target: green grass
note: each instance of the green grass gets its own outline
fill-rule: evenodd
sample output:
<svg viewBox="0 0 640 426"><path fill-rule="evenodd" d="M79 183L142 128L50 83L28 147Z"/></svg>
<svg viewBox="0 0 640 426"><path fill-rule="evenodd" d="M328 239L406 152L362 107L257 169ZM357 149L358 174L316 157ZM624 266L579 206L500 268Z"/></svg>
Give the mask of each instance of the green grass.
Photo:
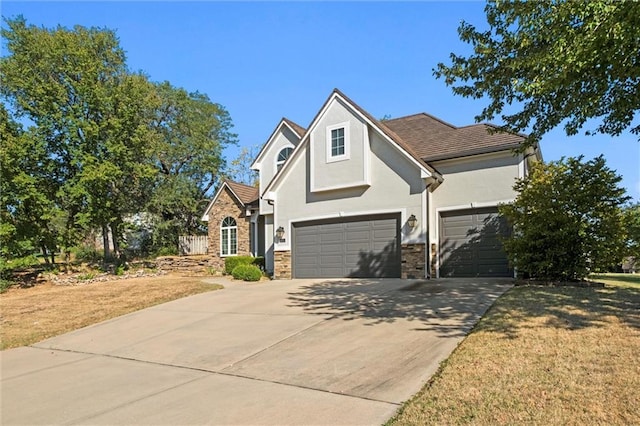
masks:
<svg viewBox="0 0 640 426"><path fill-rule="evenodd" d="M592 274L589 278L590 280L602 282L607 282L605 281L620 283L626 283L633 284L640 287L640 274L631 274L609 273L606 274Z"/></svg>

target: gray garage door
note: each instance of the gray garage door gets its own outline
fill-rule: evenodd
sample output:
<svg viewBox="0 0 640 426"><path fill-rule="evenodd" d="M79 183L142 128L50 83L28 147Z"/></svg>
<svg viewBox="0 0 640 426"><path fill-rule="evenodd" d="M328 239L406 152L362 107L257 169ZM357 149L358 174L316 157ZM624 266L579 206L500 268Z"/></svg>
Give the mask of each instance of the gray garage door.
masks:
<svg viewBox="0 0 640 426"><path fill-rule="evenodd" d="M293 276L297 278L369 277L400 277L399 215L382 215L384 216L359 217L346 219L342 218L334 220L304 222L293 224Z"/></svg>
<svg viewBox="0 0 640 426"><path fill-rule="evenodd" d="M513 272L510 268L499 237L508 235L510 231L505 219L498 216L496 208L486 208L442 213L440 225L440 277L506 277L513 276Z"/></svg>

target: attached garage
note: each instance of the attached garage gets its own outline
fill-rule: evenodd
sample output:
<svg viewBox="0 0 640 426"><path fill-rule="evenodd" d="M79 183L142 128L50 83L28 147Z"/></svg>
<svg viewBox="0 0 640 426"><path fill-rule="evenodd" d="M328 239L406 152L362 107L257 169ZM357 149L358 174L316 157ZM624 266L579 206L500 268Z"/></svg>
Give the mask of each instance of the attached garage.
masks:
<svg viewBox="0 0 640 426"><path fill-rule="evenodd" d="M486 208L484 209L473 209L441 213L439 231L440 237L440 277L513 277L513 271L509 266L507 258L500 241L500 237L509 235L510 231L505 219L499 216L496 208Z"/></svg>
<svg viewBox="0 0 640 426"><path fill-rule="evenodd" d="M292 269L294 278L376 277L400 277L400 214L346 218L318 221L301 222L293 224Z"/></svg>

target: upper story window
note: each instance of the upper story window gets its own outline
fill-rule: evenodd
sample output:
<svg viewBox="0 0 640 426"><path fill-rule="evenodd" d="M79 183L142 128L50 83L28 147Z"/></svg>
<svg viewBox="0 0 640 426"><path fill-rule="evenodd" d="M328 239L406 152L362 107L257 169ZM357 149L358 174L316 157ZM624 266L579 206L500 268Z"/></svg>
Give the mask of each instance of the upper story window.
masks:
<svg viewBox="0 0 640 426"><path fill-rule="evenodd" d="M221 224L221 236L220 240L221 248L221 256L237 255L237 224L235 219L231 217L225 217Z"/></svg>
<svg viewBox="0 0 640 426"><path fill-rule="evenodd" d="M327 142L326 140L327 148L327 162L343 160L348 159L350 155L349 138L349 123L346 122L327 127Z"/></svg>
<svg viewBox="0 0 640 426"><path fill-rule="evenodd" d="M293 150L294 149L290 147L286 147L280 151L277 157L276 166L276 170L279 171L282 167L285 162L286 161Z"/></svg>
<svg viewBox="0 0 640 426"><path fill-rule="evenodd" d="M331 156L334 157L341 156L345 154L344 128L340 128L331 130Z"/></svg>

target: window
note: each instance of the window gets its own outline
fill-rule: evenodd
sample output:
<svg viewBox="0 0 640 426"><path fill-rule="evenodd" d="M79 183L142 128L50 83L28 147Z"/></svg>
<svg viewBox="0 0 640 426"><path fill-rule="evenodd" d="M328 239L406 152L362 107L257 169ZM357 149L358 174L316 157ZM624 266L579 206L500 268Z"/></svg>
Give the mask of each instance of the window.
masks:
<svg viewBox="0 0 640 426"><path fill-rule="evenodd" d="M282 167L285 162L286 161L293 150L294 149L290 147L286 147L279 152L276 163L276 168L278 172Z"/></svg>
<svg viewBox="0 0 640 426"><path fill-rule="evenodd" d="M341 123L337 123L326 128L326 159L327 163L348 160L350 157L350 122L343 122Z"/></svg>
<svg viewBox="0 0 640 426"><path fill-rule="evenodd" d="M231 217L225 217L222 222L221 227L221 256L237 255L237 225L235 219Z"/></svg>
<svg viewBox="0 0 640 426"><path fill-rule="evenodd" d="M331 130L331 157L336 157L345 155L345 149L344 128L339 128Z"/></svg>

